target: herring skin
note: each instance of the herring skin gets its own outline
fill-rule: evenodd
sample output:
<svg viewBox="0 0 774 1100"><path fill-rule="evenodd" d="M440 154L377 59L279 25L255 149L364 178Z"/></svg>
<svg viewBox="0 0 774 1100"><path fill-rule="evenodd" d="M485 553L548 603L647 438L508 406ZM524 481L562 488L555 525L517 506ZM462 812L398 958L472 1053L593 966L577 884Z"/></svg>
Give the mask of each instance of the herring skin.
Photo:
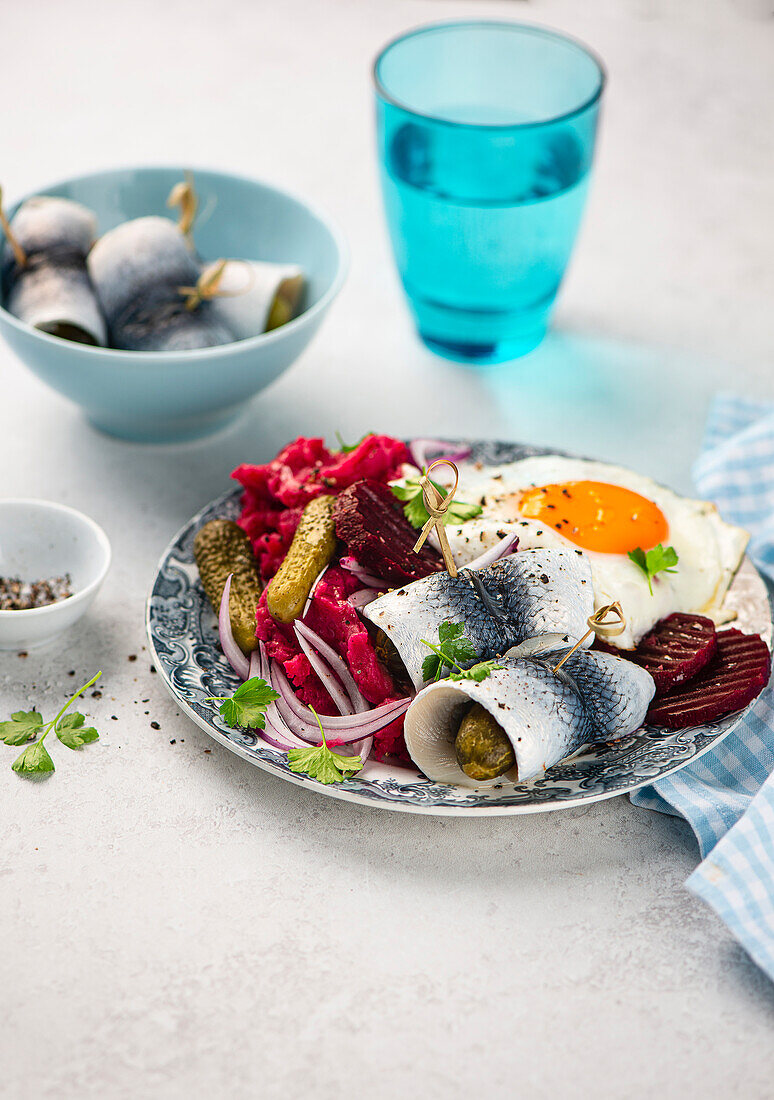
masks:
<svg viewBox="0 0 774 1100"><path fill-rule="evenodd" d="M243 340L263 333L281 325L294 317L300 302L305 280L301 267L296 264L288 264L232 259L227 261L218 285L219 295L213 301L213 311L231 332L236 340ZM205 265L204 272L211 271L214 265Z"/></svg>
<svg viewBox="0 0 774 1100"><path fill-rule="evenodd" d="M564 642L575 643L587 630L587 619L594 609L591 572L586 558L570 550L540 548L517 552L481 570L462 569L455 579L445 572L435 573L382 596L364 608L364 616L384 632L398 651L417 691L423 686L422 664L430 651L421 639L436 640L440 623L445 621L464 622L466 635L472 643L479 659L490 659L536 634L558 632Z"/></svg>
<svg viewBox="0 0 774 1100"><path fill-rule="evenodd" d="M81 204L53 196L38 196L24 201L15 214L11 223L14 234L26 255L26 263L20 267L8 242L0 249L0 275L4 305L10 313L31 326L49 334L92 345L105 346L107 339L106 324L87 270L86 258L97 231L96 216Z"/></svg>
<svg viewBox="0 0 774 1100"><path fill-rule="evenodd" d="M187 309L180 287L195 286L200 274L200 268L177 225L166 217L148 216L123 223L102 236L92 249L88 259L88 270L108 325L112 348L133 351L183 351L225 344L234 341L234 335L217 313L212 302L203 300L194 310Z"/></svg>
<svg viewBox="0 0 774 1100"><path fill-rule="evenodd" d="M408 751L419 768L432 780L464 786L485 786L464 773L457 760L455 745L460 709L470 701L478 703L493 716L512 744L516 765L498 778L520 783L538 776L591 740L614 740L629 735L643 724L656 687L649 673L625 659L586 649L577 650L556 673L554 668L566 651L566 647L541 658L504 657L504 668L496 670L483 681L443 681L421 690L406 713L404 728Z"/></svg>
<svg viewBox="0 0 774 1100"><path fill-rule="evenodd" d="M525 660L494 671L483 681L442 681L428 686L418 694L406 712L404 730L407 748L415 764L433 781L468 787L490 786L493 782L522 782L538 775L591 739L591 722L571 678L556 674L541 662ZM497 780L479 781L465 775L457 760L455 744L460 708L476 702L494 716L513 746L516 765Z"/></svg>
<svg viewBox="0 0 774 1100"><path fill-rule="evenodd" d="M655 694L655 682L649 672L629 660L596 650L576 651L561 667L574 681L589 714L595 734L603 740L617 740L630 734L644 723L649 705ZM556 655L555 664L561 659L561 652Z"/></svg>

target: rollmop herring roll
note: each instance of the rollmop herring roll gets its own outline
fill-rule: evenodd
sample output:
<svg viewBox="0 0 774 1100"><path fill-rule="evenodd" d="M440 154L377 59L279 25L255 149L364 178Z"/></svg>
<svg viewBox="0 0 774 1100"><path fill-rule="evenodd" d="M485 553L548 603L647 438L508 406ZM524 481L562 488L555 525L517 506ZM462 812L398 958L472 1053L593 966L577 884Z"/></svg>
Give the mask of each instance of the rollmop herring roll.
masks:
<svg viewBox="0 0 774 1100"><path fill-rule="evenodd" d="M298 310L304 286L304 275L300 265L231 259L226 262L217 284L217 295L213 300L215 312L231 330L237 340L245 339L281 326L293 318ZM218 265L213 264L204 266L205 275Z"/></svg>
<svg viewBox="0 0 774 1100"><path fill-rule="evenodd" d="M439 681L420 691L406 713L404 727L407 748L416 765L432 780L466 786L478 786L504 779L515 783L535 778L591 740L616 740L631 734L643 724L656 687L649 673L623 658L580 648L557 670L555 666L563 651L554 652L550 658L503 658L503 667L496 668L484 680ZM457 734L471 704L478 704L491 718L498 735L503 733L511 744L515 763L483 782L464 772L458 752Z"/></svg>
<svg viewBox="0 0 774 1100"><path fill-rule="evenodd" d="M232 342L234 335L223 319L216 314L211 301L200 301L194 309L188 309L181 288L195 286L200 274L199 265L187 246L185 237L175 223L165 217L147 216L124 223L111 230L98 240L88 257L88 269L107 322L111 347L133 351L179 351L210 347Z"/></svg>
<svg viewBox="0 0 774 1100"><path fill-rule="evenodd" d="M27 200L19 208L10 223L15 238L27 258L20 264L9 242L4 243L0 265L3 299L6 309L20 320L44 332L81 343L104 346L107 339L106 324L87 270L86 258L97 233L96 215L77 202L53 196L38 196Z"/></svg>
<svg viewBox="0 0 774 1100"><path fill-rule="evenodd" d="M587 630L587 617L593 612L593 595L589 562L572 551L555 548L537 548L517 552L481 570L462 569L454 579L446 572L435 573L380 596L362 609L364 617L384 632L397 651L415 688L419 690L423 684L422 665L430 650L423 639L434 641L442 621L464 622L466 636L471 642L480 660L502 655L507 649L537 635L559 631L565 645L578 641ZM590 637L583 645L591 645Z"/></svg>

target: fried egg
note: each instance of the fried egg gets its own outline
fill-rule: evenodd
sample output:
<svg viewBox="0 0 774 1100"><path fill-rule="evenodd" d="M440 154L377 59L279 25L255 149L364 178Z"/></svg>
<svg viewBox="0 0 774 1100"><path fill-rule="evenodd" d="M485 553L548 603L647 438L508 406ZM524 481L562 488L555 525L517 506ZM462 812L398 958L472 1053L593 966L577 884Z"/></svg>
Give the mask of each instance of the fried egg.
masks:
<svg viewBox="0 0 774 1100"><path fill-rule="evenodd" d="M632 648L658 620L675 611L716 614L742 558L749 534L724 522L711 503L685 498L646 477L617 466L548 454L499 466L460 465L460 482L455 498L482 506L481 515L459 526L446 526L450 544L458 566L466 565L509 533L518 534L520 550L544 546L571 548L588 558L591 567L596 607L618 600L626 617L626 630L613 642L623 648ZM674 547L679 559L673 572L660 572L651 579L652 595L645 573L627 556L632 550L648 550L660 544Z"/></svg>

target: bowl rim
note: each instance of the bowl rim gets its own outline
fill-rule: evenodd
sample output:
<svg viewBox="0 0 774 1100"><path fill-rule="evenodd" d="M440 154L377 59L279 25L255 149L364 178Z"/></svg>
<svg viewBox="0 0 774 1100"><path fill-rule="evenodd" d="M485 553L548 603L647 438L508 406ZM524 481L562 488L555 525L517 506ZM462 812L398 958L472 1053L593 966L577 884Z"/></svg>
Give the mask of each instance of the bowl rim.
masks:
<svg viewBox="0 0 774 1100"><path fill-rule="evenodd" d="M146 364L155 356L174 363L228 356L236 348L248 350L278 342L288 334L309 323L326 310L341 290L350 268L350 253L346 239L337 222L326 212L294 191L269 180L198 164L181 167L178 162L140 165L122 165L99 169L51 182L44 187L25 194L8 204L7 211L10 219L21 204L29 199L46 194L51 190L96 179L105 175L126 172L176 171L182 173L218 175L249 184L256 184L279 195L290 199L308 211L329 233L337 253L338 264L330 286L313 305L279 328L244 339L204 348L176 351L139 352L65 341L23 322L8 311L0 300L0 318L12 327L51 346L60 347L64 344L90 356L105 355L116 360Z"/></svg>
<svg viewBox="0 0 774 1100"><path fill-rule="evenodd" d="M60 609L72 607L87 600L101 587L112 563L112 548L108 537L103 528L88 515L70 506L40 498L28 498L14 497L0 499L0 514L7 505L19 505L44 511L65 513L76 519L94 538L102 552L102 562L96 575L89 583L67 598L41 607L16 610L8 609L0 609L0 619L5 623L43 617L61 613Z"/></svg>

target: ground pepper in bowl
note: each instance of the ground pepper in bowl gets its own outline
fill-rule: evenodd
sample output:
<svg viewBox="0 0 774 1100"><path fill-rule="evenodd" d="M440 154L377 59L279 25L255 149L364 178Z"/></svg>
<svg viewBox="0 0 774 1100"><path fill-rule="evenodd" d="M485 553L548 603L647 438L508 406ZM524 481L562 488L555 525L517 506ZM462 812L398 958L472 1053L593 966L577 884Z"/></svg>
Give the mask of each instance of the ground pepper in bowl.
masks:
<svg viewBox="0 0 774 1100"><path fill-rule="evenodd" d="M18 577L0 577L0 611L26 610L48 606L68 598L72 595L72 582L69 573L62 576L32 581L25 581Z"/></svg>

